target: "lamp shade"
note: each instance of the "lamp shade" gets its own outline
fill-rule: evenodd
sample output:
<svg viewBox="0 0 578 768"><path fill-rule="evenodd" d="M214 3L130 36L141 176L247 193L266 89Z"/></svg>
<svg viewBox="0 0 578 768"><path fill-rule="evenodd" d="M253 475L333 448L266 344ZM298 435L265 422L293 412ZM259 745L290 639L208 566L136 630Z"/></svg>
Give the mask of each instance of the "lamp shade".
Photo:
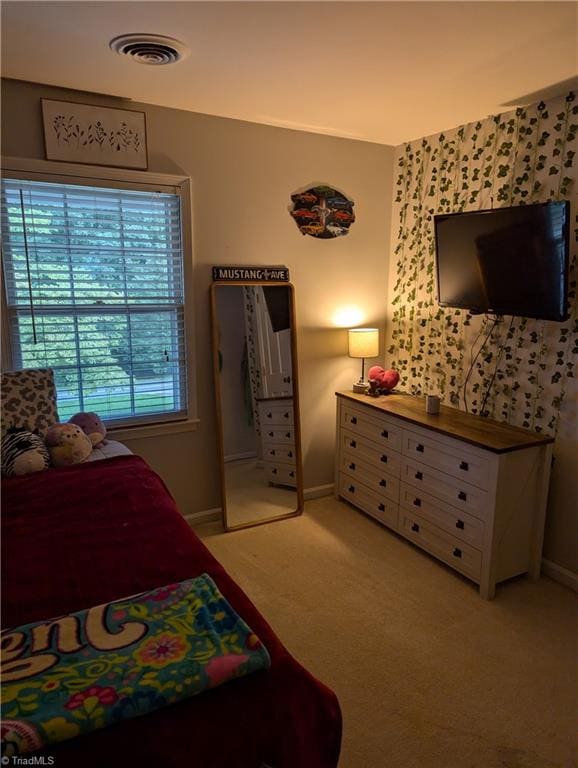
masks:
<svg viewBox="0 0 578 768"><path fill-rule="evenodd" d="M356 358L368 358L377 357L379 353L379 330L376 328L357 328L348 330L349 357Z"/></svg>

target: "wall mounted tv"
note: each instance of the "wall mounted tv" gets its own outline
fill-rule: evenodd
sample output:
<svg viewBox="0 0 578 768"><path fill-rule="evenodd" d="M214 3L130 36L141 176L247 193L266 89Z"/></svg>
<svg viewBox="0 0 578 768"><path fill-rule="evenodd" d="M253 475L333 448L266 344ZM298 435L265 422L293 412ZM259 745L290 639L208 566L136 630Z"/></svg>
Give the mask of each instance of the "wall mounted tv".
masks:
<svg viewBox="0 0 578 768"><path fill-rule="evenodd" d="M463 308L475 313L486 313L562 321L568 318L567 302L569 259L569 231L570 205L568 201L551 202L470 212L438 215L434 216L438 301L441 306Z"/></svg>

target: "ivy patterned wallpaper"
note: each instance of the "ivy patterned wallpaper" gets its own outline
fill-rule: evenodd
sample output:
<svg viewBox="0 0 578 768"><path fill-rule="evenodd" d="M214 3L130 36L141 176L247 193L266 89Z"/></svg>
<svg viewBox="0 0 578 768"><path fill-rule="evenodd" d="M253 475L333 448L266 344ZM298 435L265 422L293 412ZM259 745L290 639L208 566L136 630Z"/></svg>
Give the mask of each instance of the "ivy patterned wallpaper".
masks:
<svg viewBox="0 0 578 768"><path fill-rule="evenodd" d="M470 413L480 413L491 377L495 379L483 410L484 415L547 434L574 433L577 394L575 374L578 347L578 328L576 312L576 215L575 162L578 107L573 95L495 116L398 147L396 192L392 228L398 227L394 253L393 314L390 324L390 362L401 374L400 388L413 394L438 393L446 404L464 409L464 384ZM473 316L464 310L440 308L436 300L433 222L435 213L467 211L551 200L572 199L570 292L571 318L563 323L508 317L492 330L493 321L483 316ZM470 364L487 333L490 337L467 382Z"/></svg>
<svg viewBox="0 0 578 768"><path fill-rule="evenodd" d="M243 286L243 292L245 319L247 351L253 420L256 435L259 440L261 433L261 429L257 398L262 395L261 373L257 350L257 332L255 315L256 313L256 292L257 288L253 286Z"/></svg>

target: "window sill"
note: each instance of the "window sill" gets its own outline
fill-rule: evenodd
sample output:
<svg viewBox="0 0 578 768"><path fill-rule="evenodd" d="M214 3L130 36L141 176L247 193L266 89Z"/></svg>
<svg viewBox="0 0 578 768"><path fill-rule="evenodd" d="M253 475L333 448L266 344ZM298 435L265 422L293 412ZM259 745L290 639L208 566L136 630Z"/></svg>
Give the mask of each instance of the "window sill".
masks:
<svg viewBox="0 0 578 768"><path fill-rule="evenodd" d="M112 439L123 441L124 440L151 438L165 435L196 431L200 422L200 419L186 419L188 420L143 425L139 426L111 428L107 429L107 435Z"/></svg>

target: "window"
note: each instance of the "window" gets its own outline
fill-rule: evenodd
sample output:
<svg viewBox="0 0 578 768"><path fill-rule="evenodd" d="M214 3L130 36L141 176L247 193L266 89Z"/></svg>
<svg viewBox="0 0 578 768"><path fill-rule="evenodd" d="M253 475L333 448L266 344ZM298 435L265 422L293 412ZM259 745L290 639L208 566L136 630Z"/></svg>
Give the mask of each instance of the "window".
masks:
<svg viewBox="0 0 578 768"><path fill-rule="evenodd" d="M183 257L180 194L118 188L4 179L2 183L1 206L5 292L12 368L49 367L55 371L60 419L65 420L78 411L96 411L107 423L126 424L186 418L187 414L187 386L185 344Z"/></svg>

